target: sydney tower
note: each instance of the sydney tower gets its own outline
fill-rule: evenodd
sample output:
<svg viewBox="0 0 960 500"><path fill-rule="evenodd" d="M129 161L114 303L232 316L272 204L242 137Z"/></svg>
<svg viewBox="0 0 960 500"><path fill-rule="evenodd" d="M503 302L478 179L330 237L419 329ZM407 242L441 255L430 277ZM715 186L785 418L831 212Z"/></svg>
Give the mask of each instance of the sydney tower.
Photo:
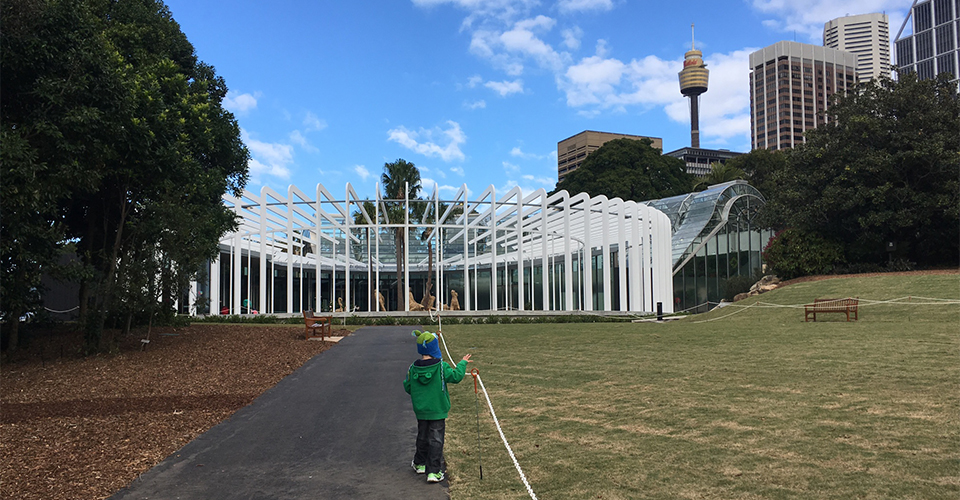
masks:
<svg viewBox="0 0 960 500"><path fill-rule="evenodd" d="M681 94L690 98L691 128L691 147L700 148L699 133L699 96L707 91L709 73L702 59L702 52L695 49L692 43L691 50L685 53L684 67L679 75Z"/></svg>

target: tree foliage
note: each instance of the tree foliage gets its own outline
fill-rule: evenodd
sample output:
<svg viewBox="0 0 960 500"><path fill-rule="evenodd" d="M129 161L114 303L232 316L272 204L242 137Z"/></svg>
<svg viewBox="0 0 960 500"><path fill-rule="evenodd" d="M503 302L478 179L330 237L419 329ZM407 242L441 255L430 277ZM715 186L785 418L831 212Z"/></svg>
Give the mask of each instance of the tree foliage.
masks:
<svg viewBox="0 0 960 500"><path fill-rule="evenodd" d="M956 265L960 258L960 127L960 103L955 85L946 78L920 81L914 74L905 74L897 81L880 78L838 98L830 109L834 117L829 124L807 132L807 143L789 153L785 168L772 176L777 189L767 204L777 226L794 228L840 244L847 262L881 265L888 258L887 243L896 243L896 257L924 265Z"/></svg>
<svg viewBox="0 0 960 500"><path fill-rule="evenodd" d="M133 296L155 289L166 310L202 261L216 255L219 236L236 225L234 216L221 202L224 191L238 193L246 182L249 154L241 140L235 118L221 106L227 87L211 66L198 61L190 44L162 2L151 0L17 0L3 3L2 64L2 145L4 188L3 259L18 264L30 277L4 274L4 292L29 285L50 265L53 252L67 242L76 240L80 259L91 277L82 283L81 315L86 319L89 351L106 348L110 340L101 336L106 318L141 307ZM24 233L31 228L45 228L34 233L33 241Z"/></svg>
<svg viewBox="0 0 960 500"><path fill-rule="evenodd" d="M694 178L692 187L694 191L702 191L708 188L709 186L737 180L742 180L746 178L746 173L738 167L724 163L716 162L711 165L711 170L709 174L702 178Z"/></svg>
<svg viewBox="0 0 960 500"><path fill-rule="evenodd" d="M610 198L620 198L624 200L643 201L669 197L689 192L694 177L686 173L684 162L676 158L662 155L660 150L653 148L649 139L638 140L624 139L617 139L605 143L595 151L588 155L579 168L572 172L557 184L555 191L564 190L574 194L584 192L592 196L604 195Z"/></svg>

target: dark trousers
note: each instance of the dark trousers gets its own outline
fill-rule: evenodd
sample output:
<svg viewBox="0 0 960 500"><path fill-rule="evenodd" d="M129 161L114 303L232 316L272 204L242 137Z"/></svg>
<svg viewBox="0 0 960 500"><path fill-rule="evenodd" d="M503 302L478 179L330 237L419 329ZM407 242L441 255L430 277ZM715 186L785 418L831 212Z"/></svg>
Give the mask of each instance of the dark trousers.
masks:
<svg viewBox="0 0 960 500"><path fill-rule="evenodd" d="M439 473L442 469L444 440L445 430L445 420L418 420L418 433L416 443L416 452L413 460L415 464L426 466L426 473Z"/></svg>

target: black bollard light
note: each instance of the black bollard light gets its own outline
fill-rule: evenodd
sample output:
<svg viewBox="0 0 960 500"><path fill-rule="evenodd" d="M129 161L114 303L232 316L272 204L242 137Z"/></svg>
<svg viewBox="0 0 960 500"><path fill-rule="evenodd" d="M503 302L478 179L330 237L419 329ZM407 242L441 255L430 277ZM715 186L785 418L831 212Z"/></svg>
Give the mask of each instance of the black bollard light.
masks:
<svg viewBox="0 0 960 500"><path fill-rule="evenodd" d="M657 313L657 321L663 321L663 306L662 302L657 302L657 307L656 305Z"/></svg>

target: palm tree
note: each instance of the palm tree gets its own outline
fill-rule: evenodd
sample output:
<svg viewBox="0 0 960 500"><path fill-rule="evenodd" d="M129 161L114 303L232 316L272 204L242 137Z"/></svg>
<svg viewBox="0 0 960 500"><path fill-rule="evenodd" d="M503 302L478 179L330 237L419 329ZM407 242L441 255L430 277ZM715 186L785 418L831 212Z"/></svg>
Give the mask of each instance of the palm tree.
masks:
<svg viewBox="0 0 960 500"><path fill-rule="evenodd" d="M693 191L703 191L709 186L735 180L742 180L747 178L746 173L742 170L736 167L723 163L716 162L711 165L711 172L705 177L694 179Z"/></svg>
<svg viewBox="0 0 960 500"><path fill-rule="evenodd" d="M421 305L426 309L430 307L429 299L433 285L434 257L432 242L433 241L430 237L432 231L429 227L425 227L420 235L420 241L427 241L428 251L428 268L427 279ZM438 208L435 212L432 205L425 209L425 214L419 216L424 224L432 224L436 223L437 219L445 213L450 205L440 202ZM457 205L451 211L448 217L454 218L462 214L463 210L461 206ZM442 241L442 231L434 235L437 239L439 245ZM434 305L439 309L439 304Z"/></svg>
<svg viewBox="0 0 960 500"><path fill-rule="evenodd" d="M405 218L405 212L404 198L411 200L418 198L421 187L421 179L419 171L414 164L398 158L395 162L385 163L381 181L383 185L383 198L390 201L385 202L389 218L395 223ZM407 235L405 227L394 228L397 268L397 286L398 310L406 310L406 306L401 309L401 305L407 296L406 287L404 281L404 251Z"/></svg>

